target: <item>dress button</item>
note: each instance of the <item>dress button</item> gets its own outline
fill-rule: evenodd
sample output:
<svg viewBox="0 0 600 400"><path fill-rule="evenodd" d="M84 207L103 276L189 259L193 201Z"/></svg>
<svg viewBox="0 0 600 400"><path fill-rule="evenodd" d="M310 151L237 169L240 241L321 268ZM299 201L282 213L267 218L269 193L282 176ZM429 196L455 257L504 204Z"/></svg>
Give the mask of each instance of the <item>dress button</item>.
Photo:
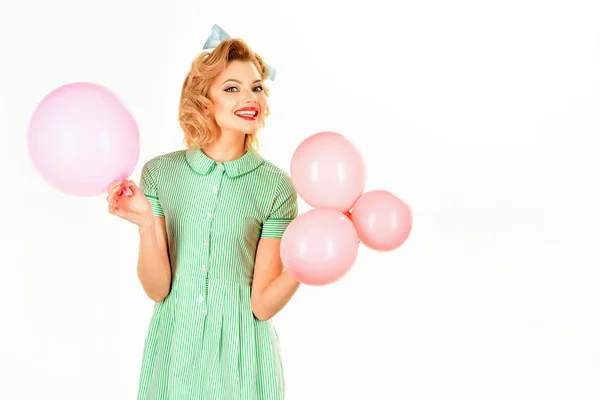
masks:
<svg viewBox="0 0 600 400"><path fill-rule="evenodd" d="M202 302L204 301L204 299L202 295L199 296L199 301Z"/></svg>
<svg viewBox="0 0 600 400"><path fill-rule="evenodd" d="M208 240L204 240L204 242L203 243L205 247L208 246Z"/></svg>
<svg viewBox="0 0 600 400"><path fill-rule="evenodd" d="M207 215L207 217L209 220L212 216L213 215L209 212Z"/></svg>
<svg viewBox="0 0 600 400"><path fill-rule="evenodd" d="M206 272L206 268L204 264L201 268L202 273L203 272Z"/></svg>
<svg viewBox="0 0 600 400"><path fill-rule="evenodd" d="M217 192L218 191L218 187L216 184L213 188L213 192Z"/></svg>
<svg viewBox="0 0 600 400"><path fill-rule="evenodd" d="M220 163L218 163L217 166L219 170L222 170L223 169L223 165Z"/></svg>

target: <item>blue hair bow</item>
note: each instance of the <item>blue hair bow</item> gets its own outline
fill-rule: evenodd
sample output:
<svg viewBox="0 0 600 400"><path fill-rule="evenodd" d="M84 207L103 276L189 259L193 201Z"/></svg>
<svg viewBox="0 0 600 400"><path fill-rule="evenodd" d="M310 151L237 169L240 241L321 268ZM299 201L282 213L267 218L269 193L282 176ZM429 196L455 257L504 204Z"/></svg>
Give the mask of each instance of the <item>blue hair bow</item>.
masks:
<svg viewBox="0 0 600 400"><path fill-rule="evenodd" d="M212 49L216 48L219 43L224 40L231 38L219 25L215 24L212 28L211 34L206 41L203 46L203 50ZM276 73L275 69L269 65L266 65L268 72L268 79L273 81L275 77Z"/></svg>

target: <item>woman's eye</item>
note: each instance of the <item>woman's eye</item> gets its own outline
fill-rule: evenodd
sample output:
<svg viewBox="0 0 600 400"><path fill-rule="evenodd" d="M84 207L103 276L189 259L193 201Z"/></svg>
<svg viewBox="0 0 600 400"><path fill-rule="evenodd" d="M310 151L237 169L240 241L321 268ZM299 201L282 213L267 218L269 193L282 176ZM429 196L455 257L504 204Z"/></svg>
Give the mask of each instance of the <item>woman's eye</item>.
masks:
<svg viewBox="0 0 600 400"><path fill-rule="evenodd" d="M224 90L227 92L231 92L238 91L238 88L236 87L230 87ZM257 91L263 91L263 87L261 86L257 86L252 90Z"/></svg>

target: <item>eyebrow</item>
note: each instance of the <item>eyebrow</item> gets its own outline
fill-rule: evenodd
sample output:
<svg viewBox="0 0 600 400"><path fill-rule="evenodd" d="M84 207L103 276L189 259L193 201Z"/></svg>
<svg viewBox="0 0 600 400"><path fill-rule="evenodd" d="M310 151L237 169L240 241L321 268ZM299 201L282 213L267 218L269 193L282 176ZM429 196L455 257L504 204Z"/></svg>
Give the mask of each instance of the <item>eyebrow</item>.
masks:
<svg viewBox="0 0 600 400"><path fill-rule="evenodd" d="M229 79L225 81L222 83L224 84L228 82L231 81L241 84L242 84L242 82L236 79ZM256 80L251 84L262 82L262 80L260 79L258 79Z"/></svg>

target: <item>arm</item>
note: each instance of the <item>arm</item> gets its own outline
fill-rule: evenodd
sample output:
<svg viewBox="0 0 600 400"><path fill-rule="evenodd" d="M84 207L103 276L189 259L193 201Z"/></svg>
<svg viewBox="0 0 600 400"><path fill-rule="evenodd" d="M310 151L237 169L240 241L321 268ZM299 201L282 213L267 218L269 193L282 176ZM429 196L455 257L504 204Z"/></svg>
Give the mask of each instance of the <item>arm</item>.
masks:
<svg viewBox="0 0 600 400"><path fill-rule="evenodd" d="M155 302L159 302L165 299L170 292L171 280L171 271L168 253L166 228L164 218L154 216L148 222L139 226L139 231L140 239L137 271L138 277L146 294Z"/></svg>
<svg viewBox="0 0 600 400"><path fill-rule="evenodd" d="M301 284L286 271L284 271L280 256L280 238L262 238L259 243L257 251L252 288L251 301L252 310L255 316L260 320L265 321L271 318L283 309L296 292Z"/></svg>
<svg viewBox="0 0 600 400"><path fill-rule="evenodd" d="M142 169L140 184L140 188L147 201L145 204L150 206L150 211L139 226L140 241L137 270L138 277L146 294L156 302L162 301L169 295L171 284L171 268L168 253L168 243L164 212L159 196L160 168L161 158L157 157L147 162Z"/></svg>
<svg viewBox="0 0 600 400"><path fill-rule="evenodd" d="M298 215L298 196L290 177L283 173L280 178L269 216L263 225L261 236L257 249L254 270L251 299L252 311L257 318L264 321L273 317L288 303L301 284L284 269L280 255L280 247L281 239L288 226Z"/></svg>

